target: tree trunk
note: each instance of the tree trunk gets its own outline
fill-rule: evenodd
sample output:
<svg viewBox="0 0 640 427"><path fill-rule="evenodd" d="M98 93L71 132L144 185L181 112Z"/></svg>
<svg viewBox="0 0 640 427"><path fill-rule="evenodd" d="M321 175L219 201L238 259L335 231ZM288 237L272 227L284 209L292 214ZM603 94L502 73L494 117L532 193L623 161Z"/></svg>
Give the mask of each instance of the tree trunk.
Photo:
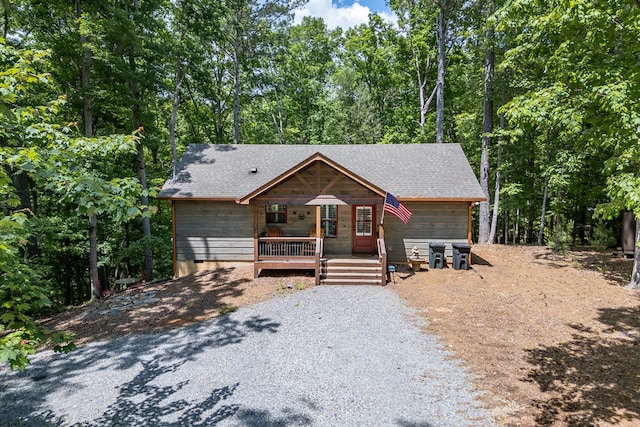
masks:
<svg viewBox="0 0 640 427"><path fill-rule="evenodd" d="M6 40L7 35L9 31L9 6L10 8L9 0L4 0L2 1L3 9L3 38Z"/></svg>
<svg viewBox="0 0 640 427"><path fill-rule="evenodd" d="M486 52L485 57L484 94L483 117L483 125L482 146L480 168L480 185L487 201L480 202L479 217L479 243L486 243L489 241L490 227L490 199L489 194L490 150L492 139L490 135L493 131L493 75L495 56L492 45L493 35L493 30L487 30L487 42L489 46Z"/></svg>
<svg viewBox="0 0 640 427"><path fill-rule="evenodd" d="M520 217L520 208L516 208L516 219L514 227L513 245L514 244L515 245L519 244L520 240L519 238L520 236L520 229L519 225Z"/></svg>
<svg viewBox="0 0 640 427"><path fill-rule="evenodd" d="M233 98L233 140L234 144L239 144L239 114L240 102L239 100L240 94L240 38L239 29L236 29L234 36L233 63L234 70L233 83L234 87L233 89L234 93Z"/></svg>
<svg viewBox="0 0 640 427"><path fill-rule="evenodd" d="M414 50L414 58L416 70L416 74L418 87L419 91L419 102L420 112L419 127L423 130L426 120L426 116L427 110L425 104L425 97L426 79L426 75L424 81L423 80L420 70L421 69L418 55Z"/></svg>
<svg viewBox="0 0 640 427"><path fill-rule="evenodd" d="M636 216L635 245L634 259L631 278L630 282L626 288L633 289L640 289L640 218Z"/></svg>
<svg viewBox="0 0 640 427"><path fill-rule="evenodd" d="M20 170L14 173L14 171L7 167L12 177L12 181L15 192L20 202L16 210L20 210L28 216L35 215L36 211L31 202L31 193L30 189L29 178L26 172ZM38 242L36 234L29 236L28 243L21 251L22 255L27 258L36 255L38 252Z"/></svg>
<svg viewBox="0 0 640 427"><path fill-rule="evenodd" d="M91 291L91 299L98 298L101 296L102 288L99 278L98 263L98 252L97 248L98 244L97 239L97 216L94 214L89 217L89 223L90 261L90 269Z"/></svg>
<svg viewBox="0 0 640 427"><path fill-rule="evenodd" d="M499 211L500 192L501 182L500 168L501 164L501 155L502 147L498 145L498 150L495 182L494 199L493 212L489 236L487 243L493 244L495 241ZM501 122L503 120L501 117Z"/></svg>
<svg viewBox="0 0 640 427"><path fill-rule="evenodd" d="M438 51L438 67L436 87L436 143L444 143L444 95L445 73L445 42L447 23L443 6L440 5L439 12L437 37Z"/></svg>
<svg viewBox="0 0 640 427"><path fill-rule="evenodd" d="M420 111L419 126L422 133L426 122L426 117L431 103L435 95L437 86L433 89L430 96L426 99L427 71L430 67L430 60L426 60L424 77L421 72L421 67L418 53L412 48L414 59L414 64L416 71L416 78L419 91L419 103Z"/></svg>
<svg viewBox="0 0 640 427"><path fill-rule="evenodd" d="M542 208L541 215L540 227L538 237L538 245L543 245L544 238L545 222L547 206L548 196L548 189L549 179L548 175L545 179Z"/></svg>
<svg viewBox="0 0 640 427"><path fill-rule="evenodd" d="M79 40L80 46L83 50L83 60L80 69L80 94L82 101L83 135L88 138L93 137L93 119L91 97L89 93L90 85L90 70L92 59L92 51L86 45L86 38L81 34ZM97 214L93 214L89 216L89 263L91 290L90 295L92 299L101 297L102 287L99 277L98 264L98 249L97 233L98 223ZM80 20L82 16L82 0L76 0L75 6L76 6L77 29L80 34Z"/></svg>
<svg viewBox="0 0 640 427"><path fill-rule="evenodd" d="M509 245L508 232L508 222L509 218L508 211L505 210L504 215L504 243L505 245Z"/></svg>
<svg viewBox="0 0 640 427"><path fill-rule="evenodd" d="M283 133L283 121L282 106L279 97L278 90L276 86L275 91L275 96L277 108L277 116L272 110L271 115L277 131L279 144L284 144Z"/></svg>
<svg viewBox="0 0 640 427"><path fill-rule="evenodd" d="M172 154L172 180L176 179L177 156L176 139L175 130L180 99L180 93L181 87L184 77L180 57L176 62L176 78L173 97L172 110L169 126L170 136L170 142Z"/></svg>
<svg viewBox="0 0 640 427"><path fill-rule="evenodd" d="M145 281L151 281L154 279L153 274L153 257L151 245L151 229L149 205L148 190L144 146L139 139L136 145L137 149L137 174L142 190L141 196L142 214L142 229L144 241L144 273ZM133 99L132 111L133 117L133 125L136 130L142 130L140 95L137 79L133 76L129 82L130 91ZM131 72L134 73L136 68L134 56L129 55L129 64Z"/></svg>
<svg viewBox="0 0 640 427"><path fill-rule="evenodd" d="M87 92L89 91L90 85L89 79L90 65L92 61L92 53L90 49L84 48L84 57L81 69L81 93L83 108L82 112L83 122L84 136L89 137L93 137L93 118L91 101L91 97ZM82 46L86 43L85 37L81 36L80 42Z"/></svg>

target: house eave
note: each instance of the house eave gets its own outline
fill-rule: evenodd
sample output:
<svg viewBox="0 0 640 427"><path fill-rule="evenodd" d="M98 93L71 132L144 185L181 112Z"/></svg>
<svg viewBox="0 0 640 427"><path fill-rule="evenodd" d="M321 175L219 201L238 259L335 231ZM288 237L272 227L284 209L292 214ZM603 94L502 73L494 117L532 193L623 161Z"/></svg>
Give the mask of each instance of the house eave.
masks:
<svg viewBox="0 0 640 427"><path fill-rule="evenodd" d="M237 199L232 197L222 197L200 196L161 196L157 197L158 200L177 201L205 201L226 202L236 202Z"/></svg>
<svg viewBox="0 0 640 427"><path fill-rule="evenodd" d="M469 203L482 202L488 200L483 197L458 197L460 198L452 197L408 197L396 196L397 199L402 202L460 202Z"/></svg>

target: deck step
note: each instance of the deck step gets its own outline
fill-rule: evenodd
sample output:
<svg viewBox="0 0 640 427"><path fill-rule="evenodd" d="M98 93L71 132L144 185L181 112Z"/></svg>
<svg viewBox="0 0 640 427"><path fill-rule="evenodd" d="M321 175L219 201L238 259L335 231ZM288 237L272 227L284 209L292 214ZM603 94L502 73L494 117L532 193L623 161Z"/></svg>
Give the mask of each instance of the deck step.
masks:
<svg viewBox="0 0 640 427"><path fill-rule="evenodd" d="M331 269L327 269L326 275L342 276L347 277L371 276L378 276L382 274L381 269L372 269L360 271L346 270L338 271Z"/></svg>
<svg viewBox="0 0 640 427"><path fill-rule="evenodd" d="M326 262L322 277L320 283L327 285L382 285L386 280L381 264L377 258L367 259L331 259Z"/></svg>
<svg viewBox="0 0 640 427"><path fill-rule="evenodd" d="M326 278L328 279L321 279L320 283L323 285L382 285L380 278L375 280L371 279L359 279L361 278L353 279L332 279Z"/></svg>
<svg viewBox="0 0 640 427"><path fill-rule="evenodd" d="M326 279L345 280L379 280L383 275L379 272L372 272L370 273L344 273L340 274L332 273L327 273L324 278Z"/></svg>
<svg viewBox="0 0 640 427"><path fill-rule="evenodd" d="M331 259L326 261L328 266L342 267L361 266L380 265L380 261L377 259L372 260L344 259Z"/></svg>

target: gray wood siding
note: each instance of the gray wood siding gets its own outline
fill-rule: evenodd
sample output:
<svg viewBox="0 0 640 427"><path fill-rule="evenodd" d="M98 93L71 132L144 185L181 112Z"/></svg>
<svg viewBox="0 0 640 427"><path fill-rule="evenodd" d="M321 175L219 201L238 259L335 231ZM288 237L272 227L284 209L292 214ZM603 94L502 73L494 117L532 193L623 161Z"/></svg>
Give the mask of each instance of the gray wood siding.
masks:
<svg viewBox="0 0 640 427"><path fill-rule="evenodd" d="M277 227L283 230L283 235L289 237L304 237L308 236L311 229L315 229L315 206L293 205L287 205L287 222L278 224L266 224L266 220L265 205L258 205L258 233L263 232L267 230L267 228ZM298 217L299 213L304 215L304 219L300 220ZM254 207L253 204L250 209L253 211Z"/></svg>
<svg viewBox="0 0 640 427"><path fill-rule="evenodd" d="M221 261L253 261L253 216L255 207L251 205L239 205L233 202L186 201L175 201L176 260ZM467 243L468 211L468 203L441 203L437 202L421 203L404 202L405 206L414 213L411 219L406 225L396 217L387 213L384 218L385 240L390 262L406 261L413 246L417 245L421 254L427 257L429 250L428 242L442 242L446 244L446 255L450 258L452 254L451 243ZM282 229L284 236L308 236L310 229L315 228L315 207L289 205L287 224L265 224L264 206L258 206L258 232L266 230L267 226L276 226ZM325 254L351 254L352 206L338 206L338 238L325 238ZM376 219L379 223L382 206L377 205ZM302 211L306 217L301 221L296 215Z"/></svg>
<svg viewBox="0 0 640 427"><path fill-rule="evenodd" d="M185 201L175 201L176 260L220 261L253 261L253 206L239 205L234 202Z"/></svg>
<svg viewBox="0 0 640 427"><path fill-rule="evenodd" d="M448 258L452 256L452 243L467 243L468 221L468 203L454 203L434 202L422 203L402 202L413 214L409 222L405 224L393 215L386 212L384 218L385 240L389 261L396 262L406 261L414 245L418 246L419 253L427 258L429 251L429 242L441 242L446 244L445 254Z"/></svg>

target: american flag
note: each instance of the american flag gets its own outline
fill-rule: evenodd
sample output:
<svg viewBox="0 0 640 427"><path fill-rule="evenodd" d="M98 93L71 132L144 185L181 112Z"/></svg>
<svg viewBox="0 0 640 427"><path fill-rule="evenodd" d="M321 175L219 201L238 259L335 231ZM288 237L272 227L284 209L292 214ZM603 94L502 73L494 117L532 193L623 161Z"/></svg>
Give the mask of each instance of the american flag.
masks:
<svg viewBox="0 0 640 427"><path fill-rule="evenodd" d="M385 201L384 206L384 211L388 212L398 217L405 223L407 223L412 215L412 213L390 193L386 193Z"/></svg>

